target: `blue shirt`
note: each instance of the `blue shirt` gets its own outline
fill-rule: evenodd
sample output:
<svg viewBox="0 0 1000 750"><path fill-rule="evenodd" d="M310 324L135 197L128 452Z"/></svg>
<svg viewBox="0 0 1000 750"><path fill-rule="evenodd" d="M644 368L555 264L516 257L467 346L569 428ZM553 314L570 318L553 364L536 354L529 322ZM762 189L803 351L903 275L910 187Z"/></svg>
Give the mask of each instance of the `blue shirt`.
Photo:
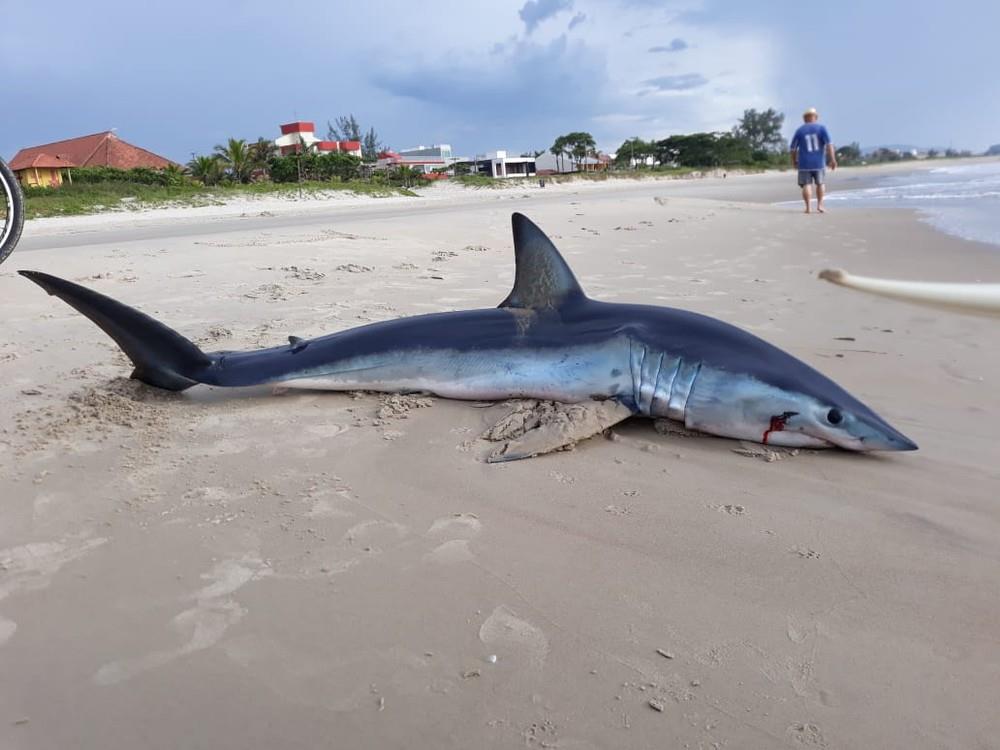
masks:
<svg viewBox="0 0 1000 750"><path fill-rule="evenodd" d="M817 170L824 169L826 165L825 153L826 147L832 141L824 125L815 122L804 124L797 129L790 143L790 149L798 152L798 170Z"/></svg>

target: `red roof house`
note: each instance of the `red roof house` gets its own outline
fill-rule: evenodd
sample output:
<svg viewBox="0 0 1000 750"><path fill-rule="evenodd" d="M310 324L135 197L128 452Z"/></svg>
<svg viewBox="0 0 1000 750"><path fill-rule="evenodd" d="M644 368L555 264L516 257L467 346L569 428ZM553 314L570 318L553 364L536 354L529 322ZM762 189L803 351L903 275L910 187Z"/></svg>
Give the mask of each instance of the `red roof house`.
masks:
<svg viewBox="0 0 1000 750"><path fill-rule="evenodd" d="M10 167L18 176L23 185L59 185L62 181L63 170L75 167L106 166L122 169L140 167L163 169L175 163L170 160L122 140L111 131L99 133L22 149L11 160Z"/></svg>

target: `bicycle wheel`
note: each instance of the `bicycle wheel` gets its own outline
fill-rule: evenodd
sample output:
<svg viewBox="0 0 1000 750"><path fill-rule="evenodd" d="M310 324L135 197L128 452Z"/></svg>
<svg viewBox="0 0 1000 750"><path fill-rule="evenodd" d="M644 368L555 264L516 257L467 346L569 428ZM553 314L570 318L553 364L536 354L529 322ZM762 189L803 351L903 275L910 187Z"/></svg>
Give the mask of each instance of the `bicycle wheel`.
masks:
<svg viewBox="0 0 1000 750"><path fill-rule="evenodd" d="M16 177L4 161L0 158L0 264L4 261L14 249L19 240L23 225L23 195Z"/></svg>

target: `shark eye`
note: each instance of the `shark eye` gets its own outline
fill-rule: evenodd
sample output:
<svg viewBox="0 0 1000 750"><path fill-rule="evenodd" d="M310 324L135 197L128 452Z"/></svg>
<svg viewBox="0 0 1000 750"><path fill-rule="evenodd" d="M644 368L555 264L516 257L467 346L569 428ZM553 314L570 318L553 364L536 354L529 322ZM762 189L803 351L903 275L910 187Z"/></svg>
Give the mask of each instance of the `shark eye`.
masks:
<svg viewBox="0 0 1000 750"><path fill-rule="evenodd" d="M839 409L835 408L831 408L827 415L827 421L831 424L835 425L840 424L843 420L843 414Z"/></svg>

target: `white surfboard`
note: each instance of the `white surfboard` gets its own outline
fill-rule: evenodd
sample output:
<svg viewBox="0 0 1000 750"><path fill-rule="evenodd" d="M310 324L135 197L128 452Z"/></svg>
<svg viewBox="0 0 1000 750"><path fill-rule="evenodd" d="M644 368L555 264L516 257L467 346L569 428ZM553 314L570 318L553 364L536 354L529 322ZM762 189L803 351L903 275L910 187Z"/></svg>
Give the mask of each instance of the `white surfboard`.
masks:
<svg viewBox="0 0 1000 750"><path fill-rule="evenodd" d="M962 283L911 281L856 276L839 269L825 269L819 273L819 277L832 283L877 295L903 300L908 302L972 314L991 316L1000 316L1000 284L988 283Z"/></svg>

